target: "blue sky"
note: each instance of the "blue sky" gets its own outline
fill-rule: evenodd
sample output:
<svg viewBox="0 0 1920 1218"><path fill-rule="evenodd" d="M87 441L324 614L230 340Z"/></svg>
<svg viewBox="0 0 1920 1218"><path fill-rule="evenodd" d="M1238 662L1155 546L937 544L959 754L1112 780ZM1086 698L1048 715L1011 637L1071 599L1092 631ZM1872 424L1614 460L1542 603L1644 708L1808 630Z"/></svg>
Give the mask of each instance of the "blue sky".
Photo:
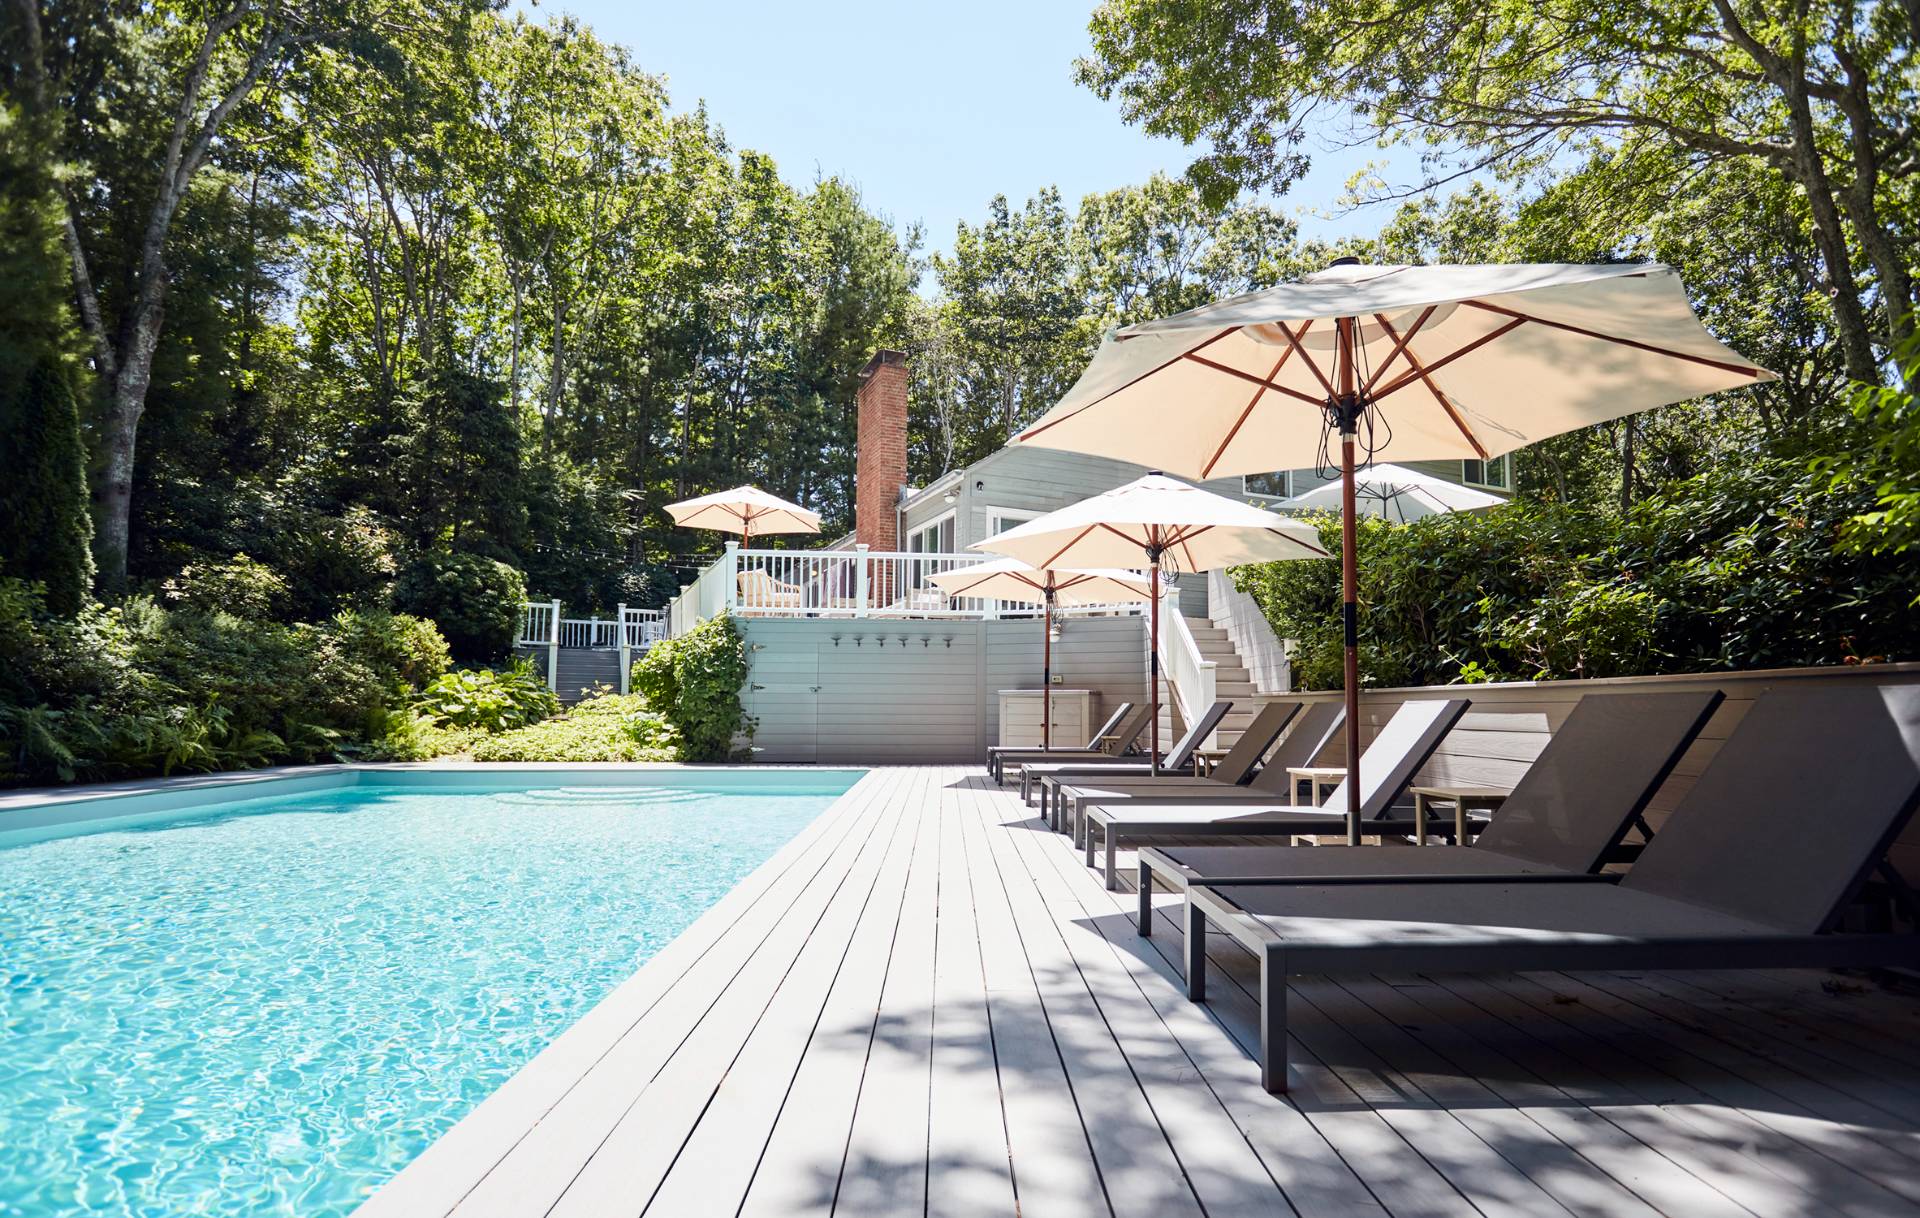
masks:
<svg viewBox="0 0 1920 1218"><path fill-rule="evenodd" d="M996 192L1019 201L1045 185L1058 185L1070 204L1084 194L1142 181L1157 169L1177 174L1191 159L1179 142L1151 138L1122 122L1118 109L1072 82L1072 61L1088 47L1086 24L1092 0L982 0L968 5L888 4L868 0L786 3L734 0L634 4L608 0L522 0L520 7L534 13L571 12L606 39L629 47L641 68L666 75L675 108L689 109L702 98L736 145L768 152L796 186L834 173L858 185L867 205L903 226L923 222L928 249L949 248L957 220L978 221ZM1304 232L1328 236L1374 230L1384 218L1378 207L1323 220L1350 174L1383 153L1370 148L1317 155L1314 174L1278 204L1300 216Z"/></svg>

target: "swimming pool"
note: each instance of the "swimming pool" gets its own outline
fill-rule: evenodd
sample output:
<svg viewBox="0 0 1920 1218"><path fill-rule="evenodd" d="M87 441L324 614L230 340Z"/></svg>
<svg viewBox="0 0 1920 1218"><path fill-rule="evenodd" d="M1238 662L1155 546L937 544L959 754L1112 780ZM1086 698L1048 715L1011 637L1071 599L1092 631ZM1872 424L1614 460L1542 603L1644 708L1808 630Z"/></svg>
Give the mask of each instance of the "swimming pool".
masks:
<svg viewBox="0 0 1920 1218"><path fill-rule="evenodd" d="M144 824L94 822L91 832L0 848L0 1215L232 1213L343 1217L851 786L859 772L830 771L728 789L719 776L660 786L538 786L539 779L500 779L498 788L366 785L241 801Z"/></svg>

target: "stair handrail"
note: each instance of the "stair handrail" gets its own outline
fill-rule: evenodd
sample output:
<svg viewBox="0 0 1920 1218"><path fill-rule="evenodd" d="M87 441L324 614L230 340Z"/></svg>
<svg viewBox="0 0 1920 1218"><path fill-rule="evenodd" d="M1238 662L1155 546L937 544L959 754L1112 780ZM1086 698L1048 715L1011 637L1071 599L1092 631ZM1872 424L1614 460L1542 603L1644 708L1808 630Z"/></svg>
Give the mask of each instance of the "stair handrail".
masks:
<svg viewBox="0 0 1920 1218"><path fill-rule="evenodd" d="M1177 589L1163 601L1161 612L1162 627L1160 633L1162 673L1186 724L1192 724L1215 702L1217 690L1217 664L1206 658L1179 608ZM1218 728L1201 745L1205 748L1217 748Z"/></svg>

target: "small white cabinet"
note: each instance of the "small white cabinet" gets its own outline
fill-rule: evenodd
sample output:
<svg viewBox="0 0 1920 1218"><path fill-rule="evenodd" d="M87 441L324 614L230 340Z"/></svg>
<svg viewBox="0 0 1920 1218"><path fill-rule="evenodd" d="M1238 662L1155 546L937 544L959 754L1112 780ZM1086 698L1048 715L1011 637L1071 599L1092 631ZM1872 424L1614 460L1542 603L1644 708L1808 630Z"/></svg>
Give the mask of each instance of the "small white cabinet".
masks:
<svg viewBox="0 0 1920 1218"><path fill-rule="evenodd" d="M999 691L999 745L1013 747L1040 747L1042 743L1042 717L1043 691L1039 689L1011 689ZM1051 697L1052 731L1051 743L1055 747L1077 747L1085 745L1093 727L1092 710L1093 693L1089 690L1055 688Z"/></svg>

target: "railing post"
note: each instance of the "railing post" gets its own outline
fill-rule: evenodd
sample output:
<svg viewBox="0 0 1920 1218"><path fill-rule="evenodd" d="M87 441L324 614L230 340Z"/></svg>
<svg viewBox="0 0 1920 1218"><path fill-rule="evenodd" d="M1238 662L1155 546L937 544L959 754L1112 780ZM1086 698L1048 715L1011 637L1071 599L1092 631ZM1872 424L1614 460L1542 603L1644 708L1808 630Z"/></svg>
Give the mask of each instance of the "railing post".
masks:
<svg viewBox="0 0 1920 1218"><path fill-rule="evenodd" d="M861 556L856 564L855 603L855 616L863 618L868 616L869 589L870 583L869 560L865 557L871 547L866 543L856 543L855 551Z"/></svg>
<svg viewBox="0 0 1920 1218"><path fill-rule="evenodd" d="M551 626L548 647L548 683L551 690L558 694L558 668L561 628L561 602L557 599L550 602L551 616Z"/></svg>
<svg viewBox="0 0 1920 1218"><path fill-rule="evenodd" d="M725 543L724 580L724 592L723 603L730 613L738 607L739 542L730 540Z"/></svg>
<svg viewBox="0 0 1920 1218"><path fill-rule="evenodd" d="M617 687L620 694L625 695L629 693L631 655L628 635L626 603L622 602L617 606L616 617L619 675Z"/></svg>

